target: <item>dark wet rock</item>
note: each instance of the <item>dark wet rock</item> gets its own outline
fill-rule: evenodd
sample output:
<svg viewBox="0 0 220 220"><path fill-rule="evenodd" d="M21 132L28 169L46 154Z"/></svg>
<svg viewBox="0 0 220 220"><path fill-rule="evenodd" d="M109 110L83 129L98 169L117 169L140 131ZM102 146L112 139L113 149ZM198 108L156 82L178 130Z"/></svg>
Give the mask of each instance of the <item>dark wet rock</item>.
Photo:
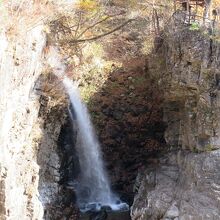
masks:
<svg viewBox="0 0 220 220"><path fill-rule="evenodd" d="M101 208L102 210L111 211L113 209L109 206L102 206Z"/></svg>
<svg viewBox="0 0 220 220"><path fill-rule="evenodd" d="M128 211L109 211L101 210L103 211L92 213L82 214L80 215L79 220L130 220L130 212Z"/></svg>
<svg viewBox="0 0 220 220"><path fill-rule="evenodd" d="M107 125L107 129L106 127L107 132L111 138L117 138L120 134L120 127L119 127L115 125Z"/></svg>
<svg viewBox="0 0 220 220"><path fill-rule="evenodd" d="M75 189L73 188L63 187L61 191L62 191L62 199L61 203L66 205L67 207L71 205L71 204L75 204L76 202L76 196Z"/></svg>
<svg viewBox="0 0 220 220"><path fill-rule="evenodd" d="M70 207L66 207L63 211L63 213L65 216L69 216L71 214L72 210Z"/></svg>
<svg viewBox="0 0 220 220"><path fill-rule="evenodd" d="M111 116L113 111L111 110L113 109L109 108L102 107L102 112L107 116Z"/></svg>
<svg viewBox="0 0 220 220"><path fill-rule="evenodd" d="M96 213L92 213L89 218L89 220L106 220L108 216L107 212L105 211L107 210L101 210L100 212Z"/></svg>
<svg viewBox="0 0 220 220"><path fill-rule="evenodd" d="M120 111L114 110L113 114L113 118L117 120L121 120L123 116L123 113Z"/></svg>

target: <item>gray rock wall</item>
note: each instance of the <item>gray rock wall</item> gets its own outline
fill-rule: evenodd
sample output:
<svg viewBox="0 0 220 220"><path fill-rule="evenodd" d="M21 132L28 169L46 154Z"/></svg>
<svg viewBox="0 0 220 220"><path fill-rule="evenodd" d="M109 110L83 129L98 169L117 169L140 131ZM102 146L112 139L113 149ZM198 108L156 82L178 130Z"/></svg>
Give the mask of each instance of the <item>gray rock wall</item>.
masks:
<svg viewBox="0 0 220 220"><path fill-rule="evenodd" d="M165 54L166 69L169 74L166 82L167 86L164 90L165 94L164 111L164 121L167 122L168 127L165 134L165 137L168 144L175 147L179 146L180 148L201 151L205 151L211 148L216 149L220 147L219 137L220 135L220 122L219 117L220 109L219 100L220 102L219 83L220 74L219 70L220 64L220 47L219 43L212 40L213 36L208 35L208 30L202 28L197 31L190 30L190 27L182 25L174 28L171 24L165 31L166 35L165 40Z"/></svg>
<svg viewBox="0 0 220 220"><path fill-rule="evenodd" d="M131 211L132 220L157 220L155 219L177 220L220 219L220 204L219 200L220 188L220 178L219 173L220 153L219 146L220 134L219 113L220 107L219 103L220 97L219 89L220 45L216 42L208 35L207 30L202 28L198 31L191 31L187 25L175 25L171 23L164 33L164 43L163 47L159 49L158 54L153 56L154 60L149 64L152 74L157 73L158 82L164 92L164 101L163 105L164 113L164 120L167 124L167 128L165 134L165 138L170 152L161 154L156 164L148 164L146 170L139 173L136 182L138 189Z"/></svg>
<svg viewBox="0 0 220 220"><path fill-rule="evenodd" d="M197 153L183 152L182 151L170 153L160 158L158 167L148 167L142 175L141 183L131 211L132 219L141 220L154 220L158 219L171 220L194 220L203 219L210 220L214 219L216 220L220 219L220 204L219 200L220 188L220 178L219 174L220 162L220 150L215 150L215 151L198 154Z"/></svg>

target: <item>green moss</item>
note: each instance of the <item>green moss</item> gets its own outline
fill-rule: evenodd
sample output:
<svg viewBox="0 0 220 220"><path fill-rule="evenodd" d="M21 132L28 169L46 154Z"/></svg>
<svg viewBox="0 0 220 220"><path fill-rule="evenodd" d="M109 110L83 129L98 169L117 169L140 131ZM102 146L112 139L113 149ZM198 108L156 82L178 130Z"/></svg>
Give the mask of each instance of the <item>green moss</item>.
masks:
<svg viewBox="0 0 220 220"><path fill-rule="evenodd" d="M207 152L213 151L215 149L213 145L209 144L205 146L204 151Z"/></svg>
<svg viewBox="0 0 220 220"><path fill-rule="evenodd" d="M198 149L197 147L193 147L191 150L192 152L197 153L210 152L216 149L212 144L208 144L204 146L203 149Z"/></svg>
<svg viewBox="0 0 220 220"><path fill-rule="evenodd" d="M200 30L200 27L198 23L194 22L192 22L189 28L189 30L193 31L197 31Z"/></svg>
<svg viewBox="0 0 220 220"><path fill-rule="evenodd" d="M200 152L195 146L191 148L191 151L194 153L199 153Z"/></svg>

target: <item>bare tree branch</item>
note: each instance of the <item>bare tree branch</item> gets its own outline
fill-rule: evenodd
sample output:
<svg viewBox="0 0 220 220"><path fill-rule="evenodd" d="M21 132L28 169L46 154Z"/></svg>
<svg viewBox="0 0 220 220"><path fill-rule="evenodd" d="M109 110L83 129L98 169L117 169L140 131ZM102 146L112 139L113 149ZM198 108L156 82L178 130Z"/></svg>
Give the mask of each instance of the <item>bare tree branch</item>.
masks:
<svg viewBox="0 0 220 220"><path fill-rule="evenodd" d="M75 37L76 37L81 24L82 14L81 12L79 15L79 19L76 30L75 31Z"/></svg>
<svg viewBox="0 0 220 220"><path fill-rule="evenodd" d="M82 36L84 36L82 35L90 29L101 23L102 23L110 18L109 16L99 21L88 27L83 31L82 30L82 34L81 32L80 35L76 38L78 39Z"/></svg>
<svg viewBox="0 0 220 220"><path fill-rule="evenodd" d="M112 30L103 34L95 36L91 38L85 39L81 39L71 40L68 42L74 44L77 43L82 43L88 41L93 41L108 35L114 33L114 32L119 30L126 25L131 22L135 20L134 19L130 19L128 20L119 26Z"/></svg>
<svg viewBox="0 0 220 220"><path fill-rule="evenodd" d="M83 37L84 32L85 34L87 30L88 31L90 29L91 29L96 26L102 23L110 18L114 18L114 17L122 15L124 13L119 13L121 14L109 15L103 19L98 21L97 22L93 24L88 27L81 33L80 34L77 38L78 40L82 35Z"/></svg>

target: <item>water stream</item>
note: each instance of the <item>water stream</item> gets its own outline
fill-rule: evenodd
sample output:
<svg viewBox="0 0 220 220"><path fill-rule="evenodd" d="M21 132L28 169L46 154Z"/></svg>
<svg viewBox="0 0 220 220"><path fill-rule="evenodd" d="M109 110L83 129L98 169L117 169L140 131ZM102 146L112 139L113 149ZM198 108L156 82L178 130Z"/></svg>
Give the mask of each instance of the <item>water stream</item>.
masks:
<svg viewBox="0 0 220 220"><path fill-rule="evenodd" d="M120 201L119 197L111 191L110 184L104 166L101 152L99 143L94 131L86 105L82 102L79 94L77 86L70 79L65 76L65 68L62 64L56 50L55 49L50 57L49 63L54 67L55 74L61 79L63 83L70 100L70 105L69 112L72 119L72 123L77 126L77 141L76 148L80 164L80 176L75 185L76 189L77 199L78 204L82 212L85 212L91 210L97 211L104 207L107 209L116 210L128 210L129 208L127 204Z"/></svg>
<svg viewBox="0 0 220 220"><path fill-rule="evenodd" d="M124 203L121 203L120 199L111 191L109 181L104 167L101 153L99 143L96 137L87 109L85 105L81 100L78 91L77 87L68 78L64 78L63 83L67 92L69 96L72 107L69 111L73 122L77 123L78 128L77 137L77 145L76 147L79 159L80 165L81 174L79 180L78 179L79 184L77 186L77 197L79 205L81 210L96 209L96 210L101 209L102 206L111 207L111 209L116 210L126 207Z"/></svg>

